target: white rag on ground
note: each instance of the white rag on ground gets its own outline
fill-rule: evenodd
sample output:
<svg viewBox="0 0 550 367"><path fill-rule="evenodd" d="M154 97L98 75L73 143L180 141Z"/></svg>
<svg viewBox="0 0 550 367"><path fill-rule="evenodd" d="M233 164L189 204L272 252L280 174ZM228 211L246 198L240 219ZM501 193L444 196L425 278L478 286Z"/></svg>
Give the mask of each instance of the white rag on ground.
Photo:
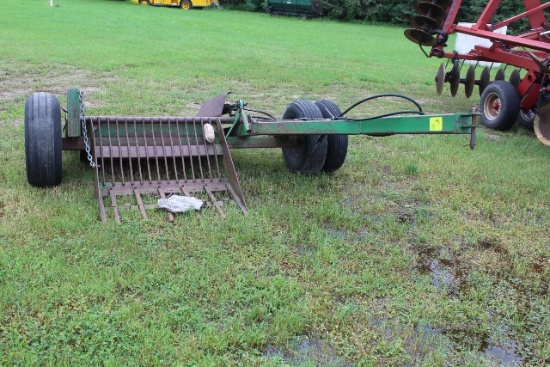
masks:
<svg viewBox="0 0 550 367"><path fill-rule="evenodd" d="M163 208L172 213L180 213L185 212L191 210L200 210L204 203L202 200L192 197L176 195L173 195L166 199L159 199L157 205L161 208Z"/></svg>

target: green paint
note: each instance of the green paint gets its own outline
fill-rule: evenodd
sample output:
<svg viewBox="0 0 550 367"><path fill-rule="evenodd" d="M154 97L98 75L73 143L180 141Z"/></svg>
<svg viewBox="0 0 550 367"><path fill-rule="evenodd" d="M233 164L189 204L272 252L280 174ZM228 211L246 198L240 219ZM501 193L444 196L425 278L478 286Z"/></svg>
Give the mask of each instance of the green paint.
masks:
<svg viewBox="0 0 550 367"><path fill-rule="evenodd" d="M81 126L80 119L81 113L80 92L78 88L72 88L67 90L67 112L66 131L67 137L72 138L81 137Z"/></svg>

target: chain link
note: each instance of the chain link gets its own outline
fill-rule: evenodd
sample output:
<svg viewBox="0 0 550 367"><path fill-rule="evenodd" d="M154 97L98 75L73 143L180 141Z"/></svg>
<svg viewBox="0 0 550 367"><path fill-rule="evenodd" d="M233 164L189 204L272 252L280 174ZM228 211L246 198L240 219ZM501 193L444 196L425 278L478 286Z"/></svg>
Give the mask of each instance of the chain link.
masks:
<svg viewBox="0 0 550 367"><path fill-rule="evenodd" d="M90 165L93 169L96 166L91 151L89 139L87 131L87 126L85 118L85 109L83 99L83 91L79 90L80 112L80 119L82 127L82 132L84 139L86 155Z"/></svg>

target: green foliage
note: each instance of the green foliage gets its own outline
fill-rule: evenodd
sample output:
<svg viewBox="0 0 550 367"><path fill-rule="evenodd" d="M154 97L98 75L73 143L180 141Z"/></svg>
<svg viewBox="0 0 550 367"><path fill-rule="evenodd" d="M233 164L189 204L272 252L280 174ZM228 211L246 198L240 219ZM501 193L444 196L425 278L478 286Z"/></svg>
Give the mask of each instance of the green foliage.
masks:
<svg viewBox="0 0 550 367"><path fill-rule="evenodd" d="M399 25L408 25L410 17L416 14L414 7L418 0L324 0L323 5L326 16L332 19L350 22L358 22L379 23ZM464 22L476 22L487 4L487 0L463 0L456 21ZM501 3L494 17L491 21L500 21L512 17L525 9L523 0L504 0ZM226 3L232 6L246 5L246 9L254 11L265 11L266 4L266 0L227 0ZM510 32L518 32L528 29L529 24L526 18L509 25Z"/></svg>
<svg viewBox="0 0 550 367"><path fill-rule="evenodd" d="M252 11L263 12L266 10L267 4L267 0L246 0L247 8Z"/></svg>

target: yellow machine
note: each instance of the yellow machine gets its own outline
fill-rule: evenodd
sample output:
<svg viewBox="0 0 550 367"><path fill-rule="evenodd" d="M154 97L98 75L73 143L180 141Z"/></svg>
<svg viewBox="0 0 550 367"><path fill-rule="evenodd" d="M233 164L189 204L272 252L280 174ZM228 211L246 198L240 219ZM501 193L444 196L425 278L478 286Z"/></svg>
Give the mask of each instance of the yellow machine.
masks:
<svg viewBox="0 0 550 367"><path fill-rule="evenodd" d="M142 5L167 6L178 6L185 10L188 10L194 7L200 8L201 7L208 7L212 5L218 6L218 1L214 0L132 0L132 2L141 4Z"/></svg>

